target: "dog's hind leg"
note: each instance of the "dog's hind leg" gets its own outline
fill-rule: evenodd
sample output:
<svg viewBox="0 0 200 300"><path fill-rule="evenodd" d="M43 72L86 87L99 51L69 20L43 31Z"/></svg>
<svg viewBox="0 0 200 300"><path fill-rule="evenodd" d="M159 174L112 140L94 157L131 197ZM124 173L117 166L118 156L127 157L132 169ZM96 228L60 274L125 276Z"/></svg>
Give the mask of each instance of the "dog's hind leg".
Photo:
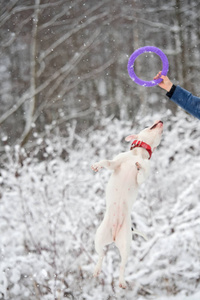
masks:
<svg viewBox="0 0 200 300"><path fill-rule="evenodd" d="M123 225L116 238L116 239L115 243L118 248L120 252L121 260L120 267L119 286L119 287L124 288L126 288L126 284L124 276L126 261L127 263L128 256L130 252L130 248L132 236L131 231L130 222L126 220Z"/></svg>
<svg viewBox="0 0 200 300"><path fill-rule="evenodd" d="M104 246L109 244L112 243L112 239L111 230L109 230L109 226L108 222L105 217L103 221L97 230L95 238L95 249L99 256L98 261L95 267L95 269L93 275L94 277L98 276L101 270L104 256Z"/></svg>
<svg viewBox="0 0 200 300"><path fill-rule="evenodd" d="M96 277L100 274L102 266L102 264L104 256L104 252L102 251L100 251L99 254L98 262L97 263L94 270L93 276Z"/></svg>

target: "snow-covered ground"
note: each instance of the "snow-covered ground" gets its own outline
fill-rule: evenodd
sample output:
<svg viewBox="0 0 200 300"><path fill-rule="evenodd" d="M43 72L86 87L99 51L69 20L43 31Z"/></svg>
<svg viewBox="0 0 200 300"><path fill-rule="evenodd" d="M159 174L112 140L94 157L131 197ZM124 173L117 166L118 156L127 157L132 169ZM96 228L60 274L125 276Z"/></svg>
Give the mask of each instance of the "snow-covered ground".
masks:
<svg viewBox="0 0 200 300"><path fill-rule="evenodd" d="M193 295L186 297L181 295L174 297L162 297L157 300L199 300L200 298L200 292L199 292L197 293L196 293Z"/></svg>
<svg viewBox="0 0 200 300"><path fill-rule="evenodd" d="M109 119L105 119L86 132L79 135L69 128L69 138L52 136L46 141L45 160L39 162L32 154L23 159L26 155L17 147L13 156L7 148L8 163L1 169L0 184L0 229L1 233L0 246L0 299L30 300L35 299L49 300L54 299L117 299L200 300L200 278L200 125L199 121L180 111L176 118L168 112L160 116L143 116L133 128L131 122ZM97 256L94 249L94 236L105 210L105 186L110 173L106 169L94 174L89 167L92 163L103 158L110 159L120 152L129 150L129 145L123 140L128 134L135 133L159 118L164 118L164 131L162 143L152 156L152 168L151 175L140 191L132 211L133 226L147 234L150 240L144 241L141 237L133 236L131 253L128 260L125 275L128 286L126 290L119 289L118 282L120 256L112 244L106 250L106 256L100 276L96 280L92 275ZM60 158L65 150L65 159Z"/></svg>

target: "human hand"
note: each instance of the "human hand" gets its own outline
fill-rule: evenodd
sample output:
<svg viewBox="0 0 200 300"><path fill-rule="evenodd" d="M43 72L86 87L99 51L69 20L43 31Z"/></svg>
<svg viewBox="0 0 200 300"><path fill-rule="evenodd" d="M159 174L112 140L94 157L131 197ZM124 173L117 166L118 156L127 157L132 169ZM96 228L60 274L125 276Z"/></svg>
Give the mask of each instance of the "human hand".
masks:
<svg viewBox="0 0 200 300"><path fill-rule="evenodd" d="M169 79L167 76L161 75L161 70L154 78L154 79L158 79L160 78L164 80L162 82L158 84L160 87L164 89L168 92L170 91L173 85L173 84Z"/></svg>

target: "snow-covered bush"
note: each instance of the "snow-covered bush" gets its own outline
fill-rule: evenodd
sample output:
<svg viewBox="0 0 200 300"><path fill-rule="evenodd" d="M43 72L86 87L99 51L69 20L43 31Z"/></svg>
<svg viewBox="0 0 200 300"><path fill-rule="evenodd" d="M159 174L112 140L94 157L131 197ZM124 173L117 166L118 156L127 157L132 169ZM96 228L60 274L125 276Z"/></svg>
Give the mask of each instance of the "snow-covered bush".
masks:
<svg viewBox="0 0 200 300"><path fill-rule="evenodd" d="M200 175L200 125L198 121L180 111L177 117L168 114L161 116L145 116L132 128L131 121L120 121L112 118L99 121L93 128L79 135L71 128L68 137L63 138L58 134L49 136L45 143L38 137L34 154L29 155L17 147L14 154L7 148L7 161L1 169L0 184L0 299L30 300L37 299L150 299L165 295L191 295L200 288L199 256L200 252L200 225L199 221L200 201L199 179ZM129 286L126 291L118 289L119 261L119 253L113 245L108 246L102 272L98 279L93 279L92 274L97 258L94 248L94 236L105 210L105 186L109 176L109 171L105 170L95 174L89 169L92 163L103 158L110 159L120 152L128 150L130 145L124 141L124 137L131 133L136 133L145 126L164 116L164 131L162 143L152 156L152 168L150 177L140 190L138 198L133 207L132 214L133 225L148 235L149 241L145 241L140 237L134 236L125 274ZM43 143L43 161L36 159ZM63 158L63 149L67 152Z"/></svg>

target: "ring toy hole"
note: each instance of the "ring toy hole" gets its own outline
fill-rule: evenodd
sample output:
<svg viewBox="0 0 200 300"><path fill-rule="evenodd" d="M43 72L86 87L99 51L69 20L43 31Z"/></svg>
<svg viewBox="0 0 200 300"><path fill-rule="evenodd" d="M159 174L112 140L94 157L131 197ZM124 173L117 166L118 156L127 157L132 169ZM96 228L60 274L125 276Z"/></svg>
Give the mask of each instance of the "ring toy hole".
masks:
<svg viewBox="0 0 200 300"><path fill-rule="evenodd" d="M151 87L156 85L162 82L162 79L160 78L155 80L147 81L143 80L138 77L137 76L134 71L134 63L137 57L143 53L147 53L152 52L158 55L160 58L162 62L162 68L161 75L167 75L168 69L169 69L169 65L167 57L159 48L152 46L147 46L140 48L133 52L129 59L127 67L130 78L136 83L142 86Z"/></svg>

